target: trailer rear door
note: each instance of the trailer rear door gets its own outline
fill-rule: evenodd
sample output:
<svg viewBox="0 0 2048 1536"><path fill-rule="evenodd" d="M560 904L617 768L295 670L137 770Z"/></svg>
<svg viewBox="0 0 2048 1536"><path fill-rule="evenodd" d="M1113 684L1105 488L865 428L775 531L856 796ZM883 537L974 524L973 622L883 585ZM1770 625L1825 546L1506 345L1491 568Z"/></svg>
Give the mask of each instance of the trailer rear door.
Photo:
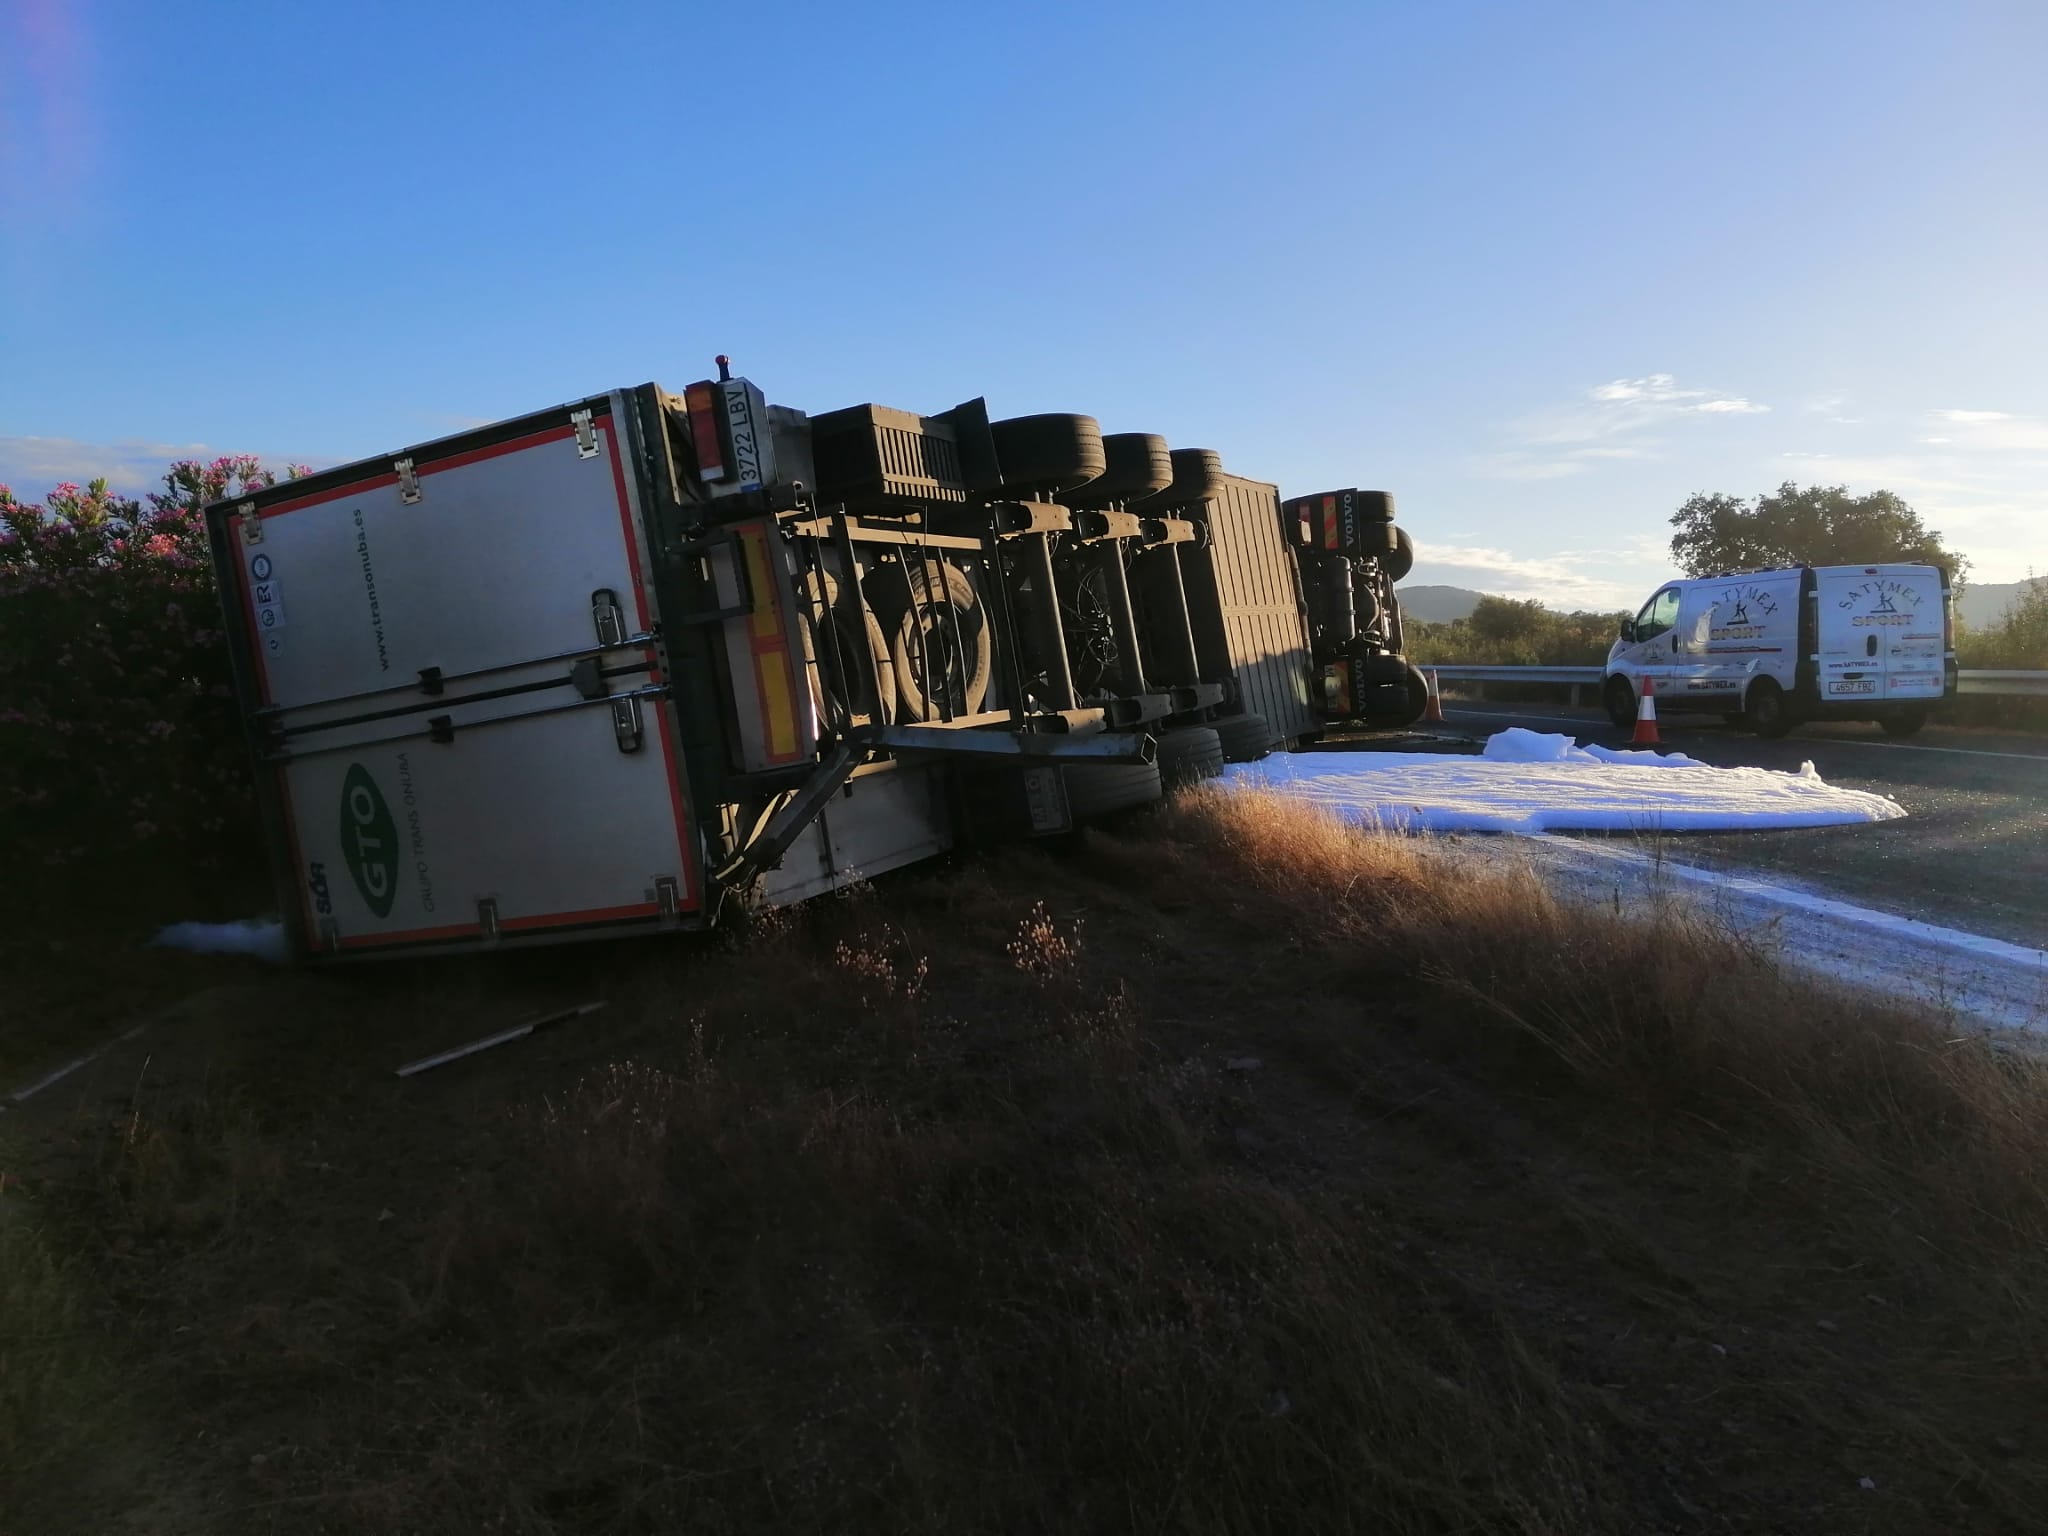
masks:
<svg viewBox="0 0 2048 1536"><path fill-rule="evenodd" d="M627 400L618 394L272 490L251 501L213 508L216 556L233 571L230 610L244 621L245 697L273 765L265 784L300 894L302 936L314 954L409 945L488 943L570 927L667 921L699 907L698 855L655 633L659 621L636 485L620 440Z"/></svg>
<svg viewBox="0 0 2048 1536"><path fill-rule="evenodd" d="M1272 728L1274 741L1292 740L1313 732L1318 724L1310 708L1308 681L1311 668L1308 631L1295 559L1283 540L1277 486L1226 474L1220 496L1208 503L1210 538L1207 555L1213 567L1220 611L1210 610L1200 595L1206 584L1190 583L1190 605L1200 641L1223 644L1239 685L1245 711L1263 716Z"/></svg>
<svg viewBox="0 0 2048 1536"><path fill-rule="evenodd" d="M1868 567L1829 567L1817 569L1821 697L1825 703L1843 703L1941 699L1945 686L1945 630L1942 574L1933 566L1893 564Z"/></svg>

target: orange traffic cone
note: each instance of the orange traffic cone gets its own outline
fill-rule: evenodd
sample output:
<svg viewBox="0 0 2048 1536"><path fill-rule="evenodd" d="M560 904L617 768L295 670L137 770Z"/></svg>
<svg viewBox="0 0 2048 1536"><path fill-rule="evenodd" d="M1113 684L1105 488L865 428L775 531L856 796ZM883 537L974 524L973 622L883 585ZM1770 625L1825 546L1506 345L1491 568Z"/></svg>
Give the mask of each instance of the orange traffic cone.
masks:
<svg viewBox="0 0 2048 1536"><path fill-rule="evenodd" d="M1646 676L1642 680L1642 690L1638 705L1631 745L1638 746L1651 746L1662 745L1658 729L1653 678Z"/></svg>
<svg viewBox="0 0 2048 1536"><path fill-rule="evenodd" d="M1426 710L1422 718L1424 722L1444 723L1445 719L1441 703L1440 689L1436 670L1432 669L1427 673L1428 691L1428 698Z"/></svg>

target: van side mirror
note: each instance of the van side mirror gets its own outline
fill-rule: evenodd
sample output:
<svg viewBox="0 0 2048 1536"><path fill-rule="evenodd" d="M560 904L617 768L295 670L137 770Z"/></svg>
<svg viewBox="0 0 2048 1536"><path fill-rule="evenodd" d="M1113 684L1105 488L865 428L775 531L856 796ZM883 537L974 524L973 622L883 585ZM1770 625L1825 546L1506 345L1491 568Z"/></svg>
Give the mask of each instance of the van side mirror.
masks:
<svg viewBox="0 0 2048 1536"><path fill-rule="evenodd" d="M1619 630L1619 637L1622 641L1633 643L1635 639L1635 624L1632 618L1625 617L1620 621Z"/></svg>

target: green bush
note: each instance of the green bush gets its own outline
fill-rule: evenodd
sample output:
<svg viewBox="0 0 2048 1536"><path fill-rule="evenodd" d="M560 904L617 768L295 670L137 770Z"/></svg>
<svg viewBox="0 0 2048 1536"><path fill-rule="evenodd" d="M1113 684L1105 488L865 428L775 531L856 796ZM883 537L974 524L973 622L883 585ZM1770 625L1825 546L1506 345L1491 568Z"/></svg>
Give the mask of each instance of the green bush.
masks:
<svg viewBox="0 0 2048 1536"><path fill-rule="evenodd" d="M1446 623L1405 622L1403 642L1410 659L1420 665L1598 665L1605 660L1625 613L1556 612L1535 601L1488 596L1481 598L1469 617Z"/></svg>
<svg viewBox="0 0 2048 1536"><path fill-rule="evenodd" d="M0 485L0 837L15 869L43 871L42 879L8 882L22 900L77 878L117 891L147 868L205 875L259 848L247 761L233 701L231 673L201 509L209 500L275 483L278 477L248 456L227 456L206 464L178 462L144 504L112 494L105 481L60 484L40 502L25 502Z"/></svg>
<svg viewBox="0 0 2048 1536"><path fill-rule="evenodd" d="M1981 630L1964 630L1957 638L1959 664L1964 668L1994 670L2048 670L2048 577L2030 577L1998 622Z"/></svg>

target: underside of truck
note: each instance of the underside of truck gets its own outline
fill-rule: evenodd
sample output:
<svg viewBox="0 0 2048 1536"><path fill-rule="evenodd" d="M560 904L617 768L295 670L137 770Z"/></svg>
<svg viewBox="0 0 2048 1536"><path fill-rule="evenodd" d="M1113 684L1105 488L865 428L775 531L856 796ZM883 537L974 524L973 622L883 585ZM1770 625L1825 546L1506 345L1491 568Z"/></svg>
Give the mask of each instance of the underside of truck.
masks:
<svg viewBox="0 0 2048 1536"><path fill-rule="evenodd" d="M720 375L676 392L645 384L215 505L208 513L278 880L302 954L319 957L549 941L621 929L706 926L736 907L785 905L981 839L1060 833L1349 720L1382 725L1412 721L1427 702L1403 657L1394 585L1413 553L1383 493L1345 491L1281 505L1274 486L1228 473L1216 454L1062 413L992 420L979 399L930 417L868 404L817 416L774 405L720 362Z"/></svg>

